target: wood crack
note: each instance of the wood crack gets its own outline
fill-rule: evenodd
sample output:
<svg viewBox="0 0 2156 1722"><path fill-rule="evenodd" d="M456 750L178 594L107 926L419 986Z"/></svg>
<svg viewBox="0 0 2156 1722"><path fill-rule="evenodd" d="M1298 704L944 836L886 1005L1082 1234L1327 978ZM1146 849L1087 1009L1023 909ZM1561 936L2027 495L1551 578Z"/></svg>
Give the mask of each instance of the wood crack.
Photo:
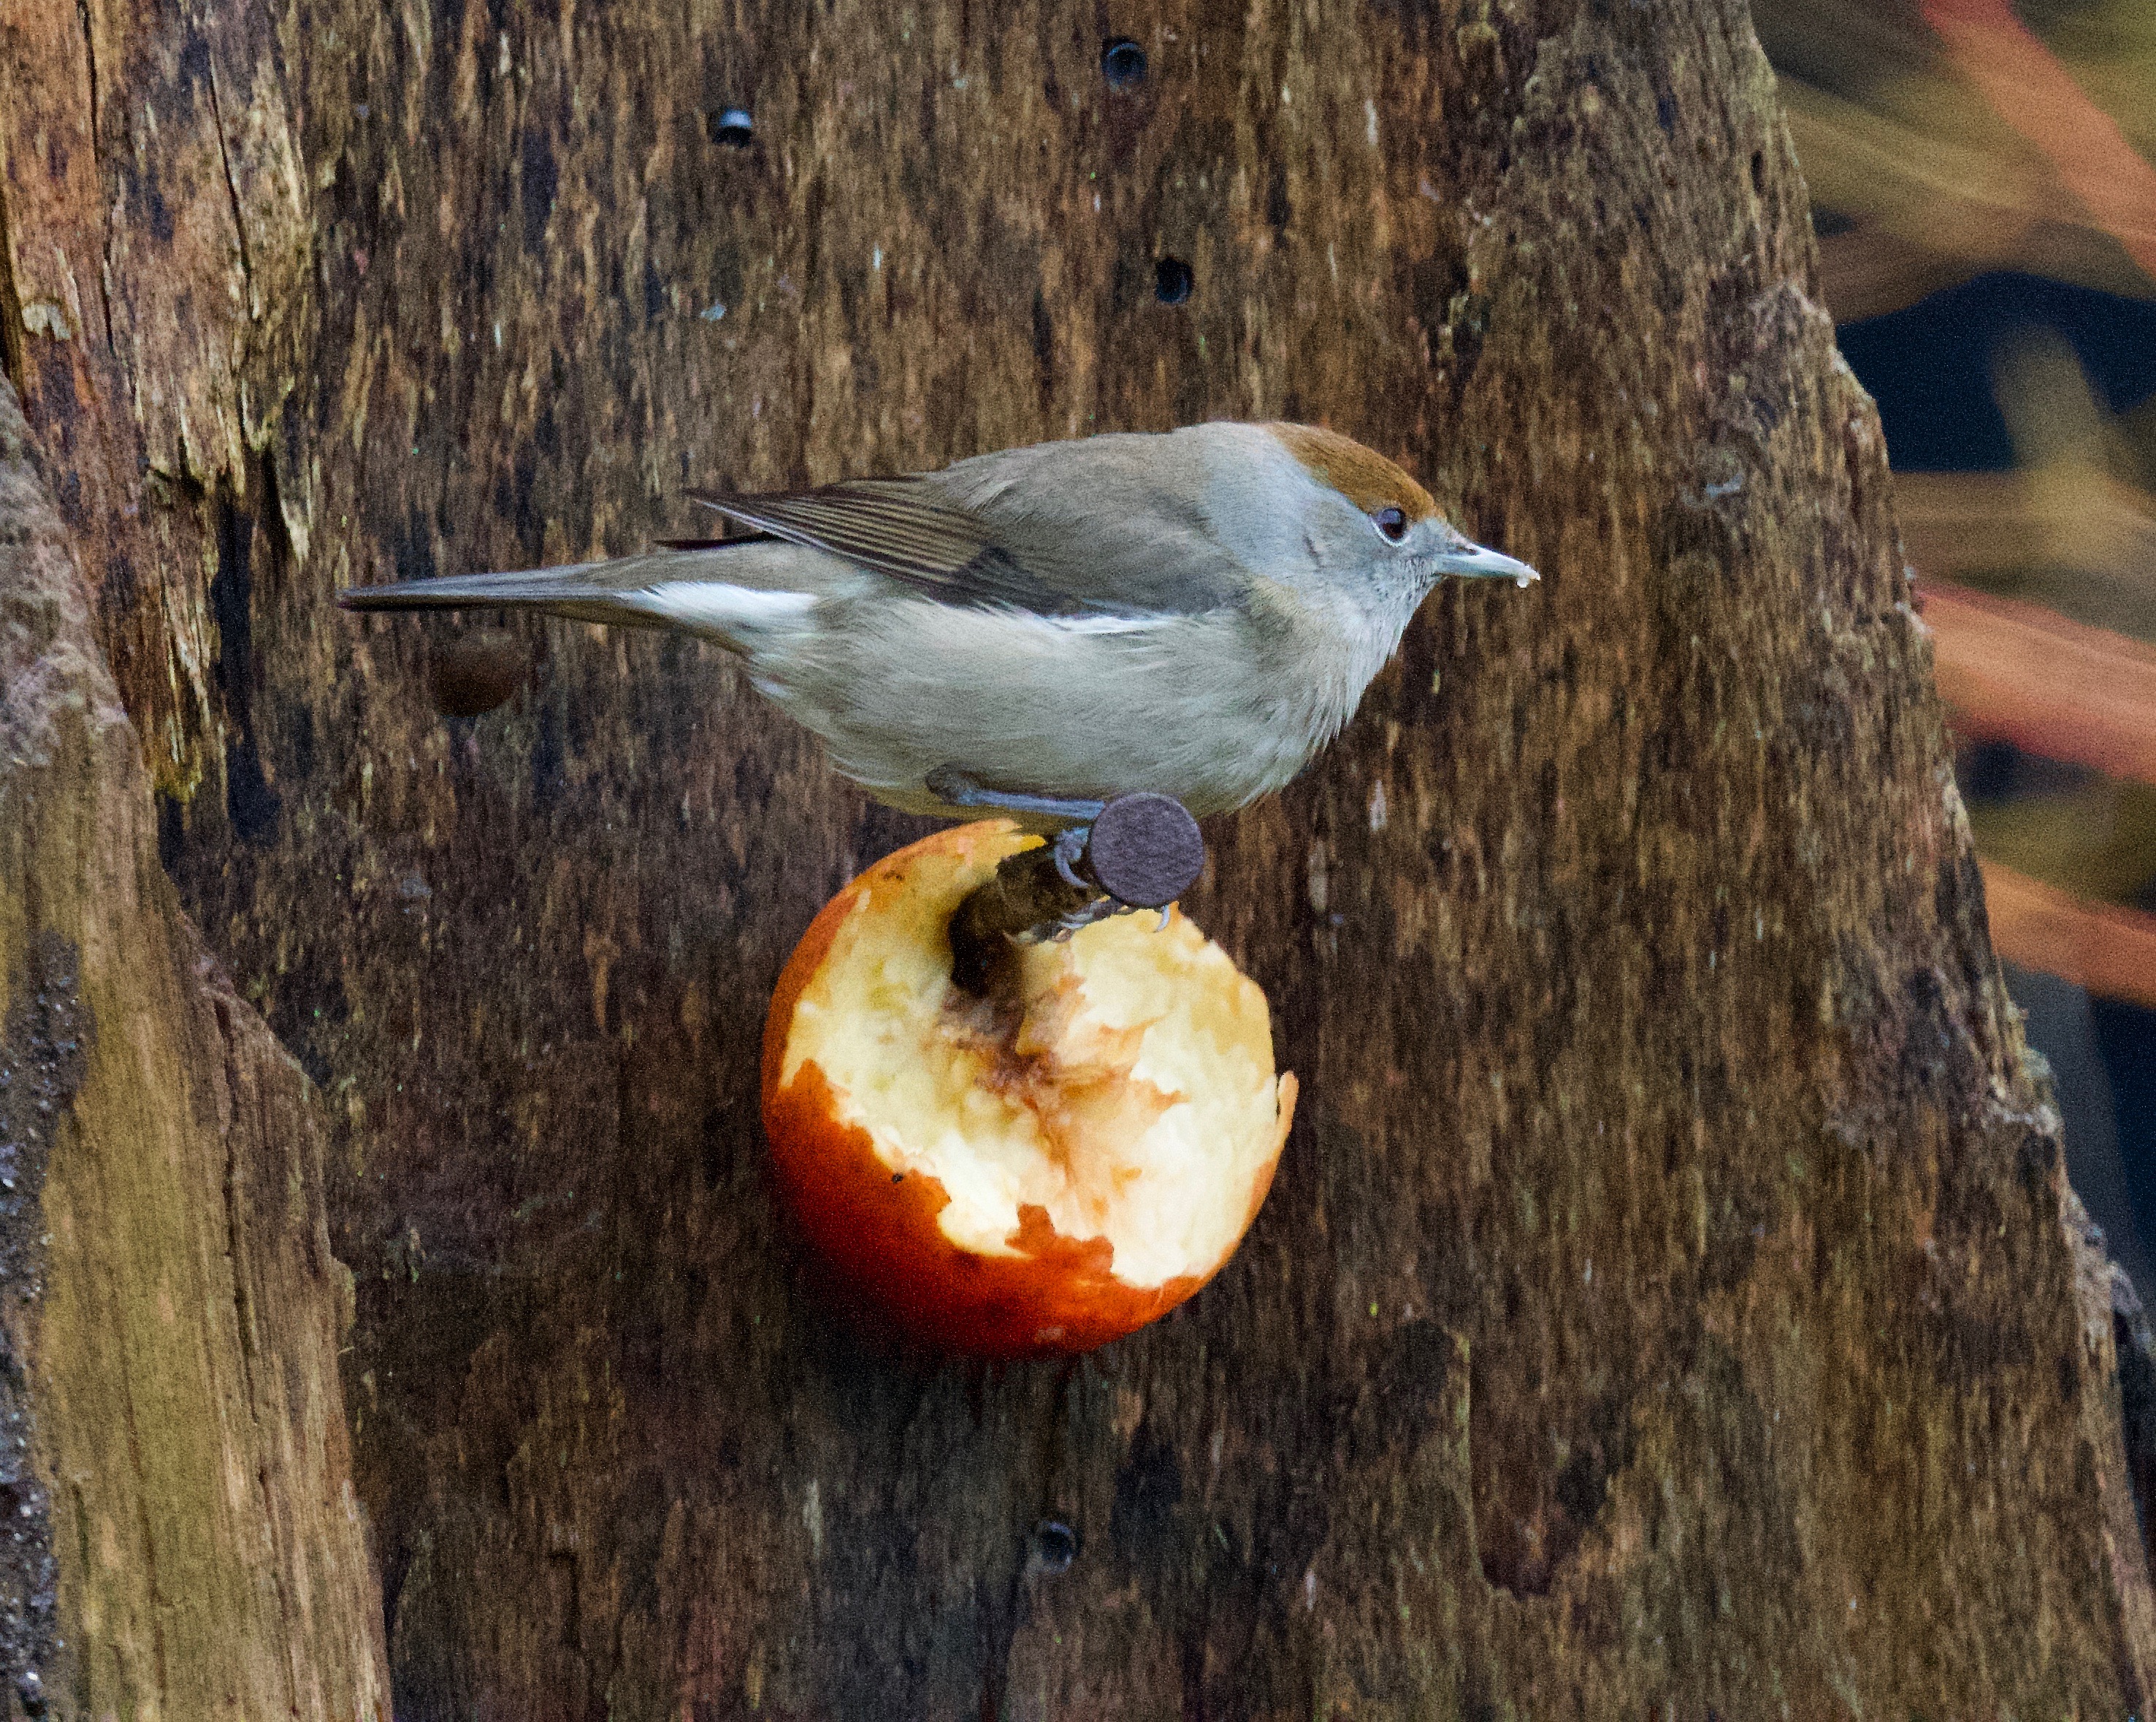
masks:
<svg viewBox="0 0 2156 1722"><path fill-rule="evenodd" d="M100 257L97 283L108 352L117 353L113 332L110 283L112 235L107 201L104 196L104 178L101 149L101 101L92 19L88 0L77 0L77 13L82 32L89 91L90 133L92 161L100 192Z"/></svg>
<svg viewBox="0 0 2156 1722"><path fill-rule="evenodd" d="M162 1594L156 1543L145 1484L147 1475L135 1401L134 1383L122 1380L119 1394L124 1409L130 1468L136 1485L133 1490L141 1559L142 1586L146 1600L152 1646L152 1666L160 1710L168 1709L172 1694L163 1622L169 1605Z"/></svg>
<svg viewBox="0 0 2156 1722"><path fill-rule="evenodd" d="M259 320L263 311L256 291L247 238L246 226L241 200L233 170L223 117L215 54L211 55L205 81L208 90L222 172L234 224L234 238L243 279L245 284L248 311L251 320Z"/></svg>
<svg viewBox="0 0 2156 1722"><path fill-rule="evenodd" d="M19 397L28 387L20 300L13 274L11 232L4 177L0 177L0 372Z"/></svg>
<svg viewBox="0 0 2156 1722"><path fill-rule="evenodd" d="M258 1458L252 1472L270 1557L267 1570L283 1632L283 1655L276 1660L286 1683L285 1699L292 1715L300 1715L301 1683L296 1659L304 1653L305 1637L293 1615L285 1576L290 1559L270 1485L268 1446L256 1386L254 1314L244 1271L241 1212L243 1197L239 1153L246 1101L236 1070L240 1056L227 1008L221 1001L211 1000L229 1108L226 1131L226 1166L222 1192L225 1212L227 1263L238 1334L238 1356L244 1402Z"/></svg>

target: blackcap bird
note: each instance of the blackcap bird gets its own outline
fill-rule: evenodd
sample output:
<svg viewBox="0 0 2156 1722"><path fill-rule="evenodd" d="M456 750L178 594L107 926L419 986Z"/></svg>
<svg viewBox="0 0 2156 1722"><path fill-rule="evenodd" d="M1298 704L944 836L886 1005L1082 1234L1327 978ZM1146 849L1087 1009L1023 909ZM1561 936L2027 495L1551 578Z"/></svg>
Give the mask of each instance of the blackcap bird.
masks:
<svg viewBox="0 0 2156 1722"><path fill-rule="evenodd" d="M738 496L690 493L751 536L681 544L622 559L529 571L458 576L346 590L339 602L354 610L516 607L610 624L670 627L715 640L742 657L756 688L824 741L837 768L891 806L947 817L1004 809L1039 827L1083 823L1108 798L1142 789L1173 796L1198 816L1231 809L1282 787L1346 724L1427 594L1445 575L1536 580L1527 565L1462 538L1419 484L1388 459L1331 430L1291 423L1209 423L1158 434L1107 434L985 454L932 473L850 480L803 492Z"/></svg>

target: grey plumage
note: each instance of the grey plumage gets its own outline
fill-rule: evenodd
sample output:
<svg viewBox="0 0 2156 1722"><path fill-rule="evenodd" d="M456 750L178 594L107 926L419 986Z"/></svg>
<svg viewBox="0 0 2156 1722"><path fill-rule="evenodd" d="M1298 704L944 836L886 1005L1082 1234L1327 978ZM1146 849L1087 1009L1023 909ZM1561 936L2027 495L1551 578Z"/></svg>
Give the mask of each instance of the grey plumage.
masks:
<svg viewBox="0 0 2156 1722"><path fill-rule="evenodd" d="M999 452L927 474L850 481L808 492L738 498L692 493L757 536L711 546L528 572L459 576L346 591L340 601L355 610L516 606L608 624L675 627L716 640L742 657L757 688L825 741L835 765L883 800L914 811L970 817L926 786L930 773L952 769L993 790L1096 799L1142 787L1176 796L1200 816L1235 807L1284 784L1347 720L1431 585L1445 571L1532 576L1523 566L1464 543L1404 474L1344 438L1300 428L1214 423L1160 435L1114 435ZM1373 529L1373 497L1406 522L1397 543Z"/></svg>

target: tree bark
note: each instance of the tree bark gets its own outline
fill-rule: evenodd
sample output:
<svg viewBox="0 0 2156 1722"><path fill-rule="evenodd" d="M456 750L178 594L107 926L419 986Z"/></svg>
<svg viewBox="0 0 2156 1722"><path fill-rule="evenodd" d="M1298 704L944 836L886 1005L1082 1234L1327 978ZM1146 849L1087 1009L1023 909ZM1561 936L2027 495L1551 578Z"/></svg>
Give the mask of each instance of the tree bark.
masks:
<svg viewBox="0 0 2156 1722"><path fill-rule="evenodd" d="M149 1647L108 1587L151 1582L54 1520L60 1629L81 1658L61 1714L270 1714L275 1666L336 1714L388 1714L357 1622L367 1565L334 1513L346 1427L310 1418L331 1366L334 1274L310 1235L320 1140L332 1239L357 1284L342 1366L352 1479L372 1530L398 1718L2121 1715L2148 1702L2156 1633L2122 1445L2108 1283L2066 1217L2056 1122L2001 986L1892 520L1881 433L1819 307L1803 190L1743 8L1733 0L1299 8L647 4L88 0L0 22L5 346L148 775L116 725L28 771L0 884L8 1009L79 962L85 1047L44 1190L78 1180L27 1382L39 1479L82 1526L203 1524L199 1596L265 1575L281 1607ZM1342 741L1286 796L1211 828L1212 864L1185 906L1264 983L1306 1099L1267 1209L1221 1279L1161 1325L1081 1362L986 1369L909 1362L835 1322L773 1215L755 1119L760 1014L789 944L840 882L920 828L852 792L705 647L525 621L463 647L454 625L352 622L330 607L346 582L581 558L695 528L681 488L816 482L1040 438L1212 417L1321 419L1416 470L1468 531L1540 566L1540 589L1441 592ZM213 1499L110 1441L117 1395L247 1489ZM313 1088L198 963L146 848L153 782L162 858L190 915ZM208 1276L172 1290L128 1253L153 1222ZM1135 87L1102 79L1103 41L1127 31L1151 58ZM516 694L477 718L463 688L474 661ZM166 1156L161 1184L92 1176L120 1155ZM64 1253L84 1325L53 1346ZM284 1275L237 1302L218 1273Z"/></svg>
<svg viewBox="0 0 2156 1722"><path fill-rule="evenodd" d="M388 1713L379 1607L355 1494L336 1351L349 1319L352 1276L331 1255L318 1098L203 948L158 863L148 777L90 629L88 602L59 519L38 480L13 388L0 382L0 1399L10 1438L0 1458L10 1545L0 1554L0 1667L8 1716L346 1718Z"/></svg>

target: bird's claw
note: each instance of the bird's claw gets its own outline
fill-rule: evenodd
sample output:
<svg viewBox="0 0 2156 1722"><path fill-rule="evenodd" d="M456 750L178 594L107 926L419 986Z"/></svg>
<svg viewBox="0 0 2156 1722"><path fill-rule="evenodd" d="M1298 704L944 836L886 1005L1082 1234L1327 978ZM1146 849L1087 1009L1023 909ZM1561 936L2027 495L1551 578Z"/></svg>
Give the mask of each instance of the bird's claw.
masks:
<svg viewBox="0 0 2156 1722"><path fill-rule="evenodd" d="M1031 942L1066 943L1078 931L1116 914L1127 912L1127 907L1111 898L1102 897L1021 936Z"/></svg>
<svg viewBox="0 0 2156 1722"><path fill-rule="evenodd" d="M1082 858L1090 833L1090 827L1080 826L1068 828L1057 834L1053 842L1052 858L1059 876L1075 890L1086 891L1095 888L1076 872L1076 864Z"/></svg>

